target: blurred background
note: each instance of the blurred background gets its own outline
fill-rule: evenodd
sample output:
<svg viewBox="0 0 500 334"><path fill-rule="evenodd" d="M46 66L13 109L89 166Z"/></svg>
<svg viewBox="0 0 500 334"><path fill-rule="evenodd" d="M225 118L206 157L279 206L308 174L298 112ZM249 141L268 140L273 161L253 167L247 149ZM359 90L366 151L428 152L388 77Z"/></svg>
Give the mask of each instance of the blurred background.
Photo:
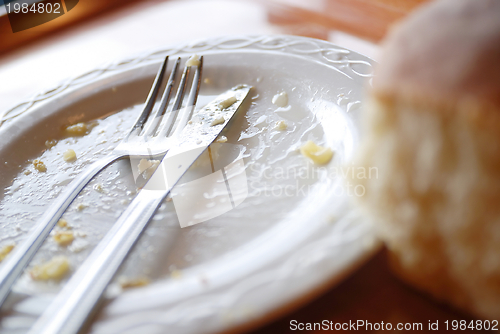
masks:
<svg viewBox="0 0 500 334"><path fill-rule="evenodd" d="M195 0L58 0L64 13L55 17L34 18L27 15L15 17L7 14L7 5L14 2L0 0L0 117L13 107L38 92L55 86L62 81L86 72L102 65L177 43L225 35L252 34L287 34L304 36L326 40L378 60L380 43L393 24L406 16L426 0ZM279 319L257 329L253 329L255 334L289 332L291 319L301 322L320 322L325 319L341 323L360 319L371 322L420 322L471 319L465 315L432 300L402 283L390 273L383 249L349 278L334 288L324 287L320 295L311 296L305 305L290 308L277 315ZM17 29L27 28L13 33L14 24Z"/></svg>
<svg viewBox="0 0 500 334"><path fill-rule="evenodd" d="M249 34L288 34L305 36L327 40L376 59L377 45L393 23L407 15L416 6L426 0L256 0L252 1L236 0L65 0L49 1L62 3L63 14L41 25L13 33L13 26L26 28L38 23L32 14L13 14L15 0L0 0L0 77L2 81L0 92L0 115L18 102L42 89L56 85L62 80L85 72L105 63L139 54L148 50L157 49L173 43L224 35ZM40 22L54 17L41 17ZM12 15L6 15L8 8Z"/></svg>

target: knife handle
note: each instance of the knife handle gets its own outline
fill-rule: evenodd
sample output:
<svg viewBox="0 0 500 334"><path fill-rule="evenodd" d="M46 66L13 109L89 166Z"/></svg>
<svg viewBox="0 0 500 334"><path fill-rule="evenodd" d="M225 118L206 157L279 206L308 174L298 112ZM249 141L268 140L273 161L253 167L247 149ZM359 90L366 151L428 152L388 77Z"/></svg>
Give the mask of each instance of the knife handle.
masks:
<svg viewBox="0 0 500 334"><path fill-rule="evenodd" d="M67 283L55 299L30 330L28 334L50 334L77 333L91 314L109 283L112 279L123 261L162 202L168 194L170 190L148 190L143 188L113 226Z"/></svg>

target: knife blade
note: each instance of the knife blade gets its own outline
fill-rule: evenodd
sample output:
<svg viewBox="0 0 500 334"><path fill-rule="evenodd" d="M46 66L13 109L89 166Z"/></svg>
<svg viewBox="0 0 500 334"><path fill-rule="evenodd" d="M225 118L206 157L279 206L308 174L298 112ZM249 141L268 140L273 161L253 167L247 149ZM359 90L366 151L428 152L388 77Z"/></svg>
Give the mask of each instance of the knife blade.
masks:
<svg viewBox="0 0 500 334"><path fill-rule="evenodd" d="M28 334L59 334L76 333L84 325L100 299L107 286L156 211L175 185L179 181L189 168L219 135L232 119L249 93L251 87L246 85L240 85L222 94L193 116L192 120L186 126L173 136L177 143L165 156L156 170L128 207L109 231L67 283L59 294L29 331Z"/></svg>

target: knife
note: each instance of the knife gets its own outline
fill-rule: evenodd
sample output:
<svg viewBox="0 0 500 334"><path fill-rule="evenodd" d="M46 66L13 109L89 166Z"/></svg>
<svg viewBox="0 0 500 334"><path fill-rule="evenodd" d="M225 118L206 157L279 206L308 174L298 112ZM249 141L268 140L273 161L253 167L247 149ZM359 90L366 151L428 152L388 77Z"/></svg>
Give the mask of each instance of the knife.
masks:
<svg viewBox="0 0 500 334"><path fill-rule="evenodd" d="M197 159L219 135L232 119L249 93L251 87L246 85L239 85L222 94L193 116L184 129L179 129L178 136L173 136L177 142L164 157L156 170L125 211L72 277L30 330L28 334L60 334L77 333L87 320L99 301L103 293L129 252L156 211L175 185Z"/></svg>

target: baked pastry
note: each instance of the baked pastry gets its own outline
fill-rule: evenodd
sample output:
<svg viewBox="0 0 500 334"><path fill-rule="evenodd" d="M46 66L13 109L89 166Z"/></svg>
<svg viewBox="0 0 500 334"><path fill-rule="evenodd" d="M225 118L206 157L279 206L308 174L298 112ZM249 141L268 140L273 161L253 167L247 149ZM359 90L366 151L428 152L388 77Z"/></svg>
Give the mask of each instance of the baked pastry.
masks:
<svg viewBox="0 0 500 334"><path fill-rule="evenodd" d="M350 180L365 188L365 194L359 199L370 216L375 218L377 227L389 250L397 273L407 281L440 299L484 318L500 319L500 0L438 0L425 5L391 30L383 45L383 53L366 103L362 144L355 160L360 167L376 169L371 178Z"/></svg>

